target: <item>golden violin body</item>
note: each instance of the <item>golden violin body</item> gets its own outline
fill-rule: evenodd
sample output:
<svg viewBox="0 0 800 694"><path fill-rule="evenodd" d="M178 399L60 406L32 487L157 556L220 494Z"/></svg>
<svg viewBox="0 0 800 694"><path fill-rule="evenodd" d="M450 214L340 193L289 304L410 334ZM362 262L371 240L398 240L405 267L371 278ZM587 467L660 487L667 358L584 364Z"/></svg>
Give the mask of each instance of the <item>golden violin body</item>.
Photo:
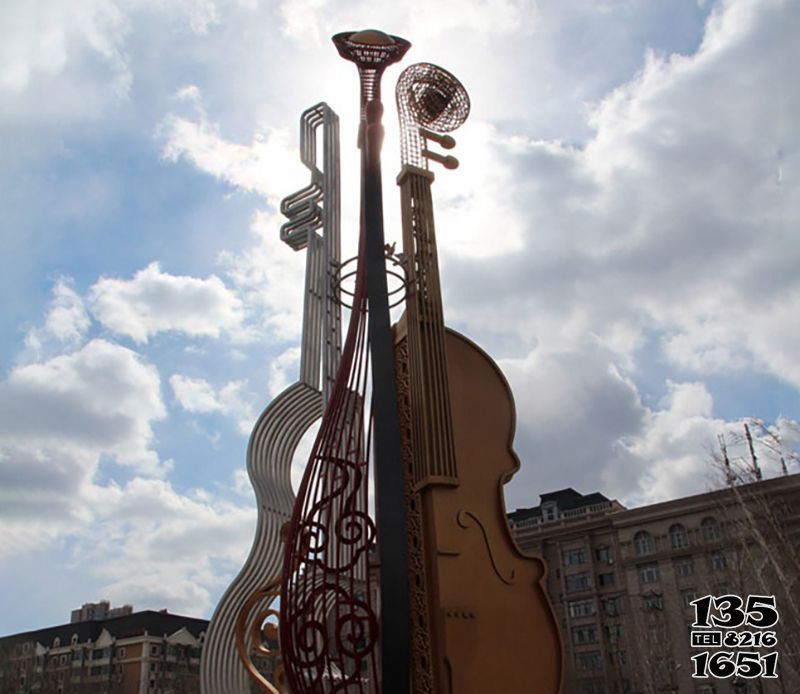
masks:
<svg viewBox="0 0 800 694"><path fill-rule="evenodd" d="M411 553L417 542L424 556L426 582L424 599L411 600L417 610L426 602L429 641L428 654L414 652L417 659L431 658L427 677L417 677L411 691L420 694L426 689L443 694L474 694L498 691L507 694L558 694L562 668L560 635L549 601L542 586L545 568L541 559L523 554L514 542L506 519L503 488L520 466L512 447L515 425L515 406L508 383L493 360L470 340L448 328L445 343L454 450L458 473L458 484L430 484L419 490L409 489L409 514L419 511L421 536L409 540ZM406 351L398 344L399 355Z"/></svg>

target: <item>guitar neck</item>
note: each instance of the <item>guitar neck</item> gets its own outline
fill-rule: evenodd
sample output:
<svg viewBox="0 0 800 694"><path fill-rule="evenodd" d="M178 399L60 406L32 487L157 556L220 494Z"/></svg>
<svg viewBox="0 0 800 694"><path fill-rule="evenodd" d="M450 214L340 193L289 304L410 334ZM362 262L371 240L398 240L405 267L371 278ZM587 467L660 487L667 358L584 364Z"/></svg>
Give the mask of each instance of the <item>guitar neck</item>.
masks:
<svg viewBox="0 0 800 694"><path fill-rule="evenodd" d="M417 490L430 485L445 485L454 486L459 484L454 448L448 384L447 357L445 346L445 332L431 191L434 174L421 168L405 165L398 178L401 194L401 205L404 251L407 261L408 292L407 313L410 392L412 403L414 449L413 482Z"/></svg>

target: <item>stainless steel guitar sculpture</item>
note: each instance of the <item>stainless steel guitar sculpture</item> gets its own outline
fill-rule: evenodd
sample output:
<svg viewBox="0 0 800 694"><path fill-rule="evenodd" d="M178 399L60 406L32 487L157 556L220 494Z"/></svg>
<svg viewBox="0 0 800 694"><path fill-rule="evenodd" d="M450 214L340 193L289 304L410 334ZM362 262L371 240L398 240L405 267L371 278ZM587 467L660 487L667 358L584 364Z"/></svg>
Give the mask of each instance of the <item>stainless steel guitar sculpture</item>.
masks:
<svg viewBox="0 0 800 694"><path fill-rule="evenodd" d="M250 692L253 679L265 690L276 694L279 690L264 678L256 664L259 657L274 655L276 627L272 603L278 593L283 557L282 529L291 516L295 498L291 486L290 472L293 456L304 434L321 416L329 397L341 354L341 307L336 279L340 266L339 117L322 102L302 113L300 136L301 161L311 172L311 184L282 200L281 211L290 220L281 227L280 238L295 250L307 250L299 380L279 394L261 414L250 437L246 464L259 509L253 546L244 565L219 602L206 634L201 663L200 681L202 694L244 694ZM322 169L317 161L317 137L322 128ZM279 671L273 679L281 680Z"/></svg>

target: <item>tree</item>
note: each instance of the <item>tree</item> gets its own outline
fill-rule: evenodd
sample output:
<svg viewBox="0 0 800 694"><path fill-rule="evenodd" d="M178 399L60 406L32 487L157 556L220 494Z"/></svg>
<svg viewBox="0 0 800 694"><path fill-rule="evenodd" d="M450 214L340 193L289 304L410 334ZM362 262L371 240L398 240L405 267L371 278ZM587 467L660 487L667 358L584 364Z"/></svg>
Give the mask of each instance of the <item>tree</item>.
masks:
<svg viewBox="0 0 800 694"><path fill-rule="evenodd" d="M798 432L797 422L783 421L783 427L769 427L759 420L751 419L742 423L741 430L720 438L720 451L714 455L714 463L729 494L719 496L720 514L733 551L728 560L727 573L731 582L731 591L745 597L750 594L774 596L781 617L776 629L779 639L780 688L772 691L800 692L800 483L788 472L800 466L800 453L786 444L781 429ZM763 463L773 470L780 470L780 476L764 480Z"/></svg>

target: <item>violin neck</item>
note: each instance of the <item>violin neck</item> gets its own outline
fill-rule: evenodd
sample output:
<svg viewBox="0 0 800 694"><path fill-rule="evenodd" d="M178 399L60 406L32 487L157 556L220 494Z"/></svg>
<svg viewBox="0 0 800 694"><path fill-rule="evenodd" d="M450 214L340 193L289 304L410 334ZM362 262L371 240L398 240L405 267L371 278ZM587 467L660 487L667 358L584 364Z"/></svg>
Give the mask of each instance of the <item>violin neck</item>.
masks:
<svg viewBox="0 0 800 694"><path fill-rule="evenodd" d="M408 285L407 313L409 380L415 457L413 463L412 480L416 490L432 485L459 485L455 456L449 392L445 331L431 191L433 173L420 168L406 164L397 179L400 187L404 253L406 257Z"/></svg>

